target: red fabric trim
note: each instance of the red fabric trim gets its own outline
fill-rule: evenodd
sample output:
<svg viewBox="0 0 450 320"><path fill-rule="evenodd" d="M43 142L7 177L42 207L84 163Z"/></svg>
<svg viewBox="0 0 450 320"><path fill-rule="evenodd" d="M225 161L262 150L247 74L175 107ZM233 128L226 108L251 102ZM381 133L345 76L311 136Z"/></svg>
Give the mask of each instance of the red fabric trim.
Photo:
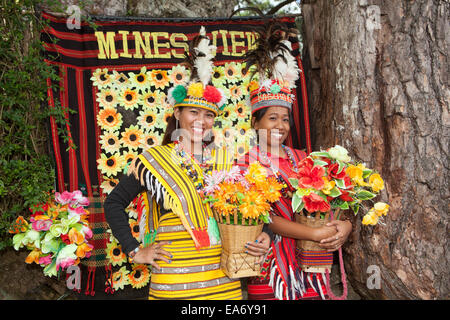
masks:
<svg viewBox="0 0 450 320"><path fill-rule="evenodd" d="M308 101L307 94L306 81L305 79L303 66L300 57L297 57L298 66L301 72L300 71L301 88L303 105L305 129L306 141L307 152L308 154L312 152L310 133L309 115L308 108Z"/></svg>
<svg viewBox="0 0 450 320"><path fill-rule="evenodd" d="M96 159L100 159L101 157L101 149L99 141L100 141L100 133L101 129L99 126L95 117L94 119L95 123L95 133L96 139L95 143L96 149ZM97 90L96 86L92 86L93 106L94 111L94 115L98 114L100 110L99 104L97 100ZM100 187L103 181L103 177L100 170L97 169L98 182L99 186L99 191L100 197L103 197L103 189Z"/></svg>
<svg viewBox="0 0 450 320"><path fill-rule="evenodd" d="M52 136L52 140L57 172L57 176L59 191L62 192L65 190L64 183L64 176L62 164L62 160L60 154L60 150L59 139L56 121L55 121L54 117L50 117L50 123ZM47 77L47 90L49 106L52 108L55 108L52 88L51 87L51 79Z"/></svg>
<svg viewBox="0 0 450 320"><path fill-rule="evenodd" d="M80 157L82 168L84 174L88 196L91 197L93 196L91 184L89 174L88 145L87 138L87 131L85 113L84 91L83 84L83 70L76 70L76 78L78 97L79 112L80 138Z"/></svg>

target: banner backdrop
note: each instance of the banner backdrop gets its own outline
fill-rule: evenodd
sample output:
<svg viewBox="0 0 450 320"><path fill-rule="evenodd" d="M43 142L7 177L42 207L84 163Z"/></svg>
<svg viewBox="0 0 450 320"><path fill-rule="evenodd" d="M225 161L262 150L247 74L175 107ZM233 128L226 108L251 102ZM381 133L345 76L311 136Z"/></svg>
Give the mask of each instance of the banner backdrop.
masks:
<svg viewBox="0 0 450 320"><path fill-rule="evenodd" d="M166 119L174 112L166 99L168 89L175 84L183 84L189 77L189 71L177 65L182 61L189 42L199 31L201 25L205 26L207 35L217 47L213 80L215 86L221 87L229 97L227 106L214 125L217 144L234 145L235 156L239 157L247 152L254 141L250 127L250 110L247 100L250 75L242 73L243 66L241 62L244 54L254 45L255 34L253 30L269 21L259 18L204 19L191 20L175 19L156 19L121 17L93 17L93 24L81 23L80 28L69 30L65 18L59 18L44 12L41 18L49 20L49 26L40 34L44 45L44 60L56 68L60 76L59 84L47 79L50 107L60 105L66 109L66 128L69 132L69 140L65 141L58 136L58 125L52 117L49 124L52 150L56 166L56 191L81 189L91 200L91 222L94 228L94 253L87 264L90 268L88 280L92 282L85 292L93 294L93 279L96 266L105 266L110 279L114 279L111 266L120 266L126 260L115 239L104 231L107 227L103 217L102 201L117 183L123 171L135 156L147 148L160 143L166 126ZM296 97L293 108L294 122L287 144L311 153L306 86L303 71L297 83ZM136 202L129 207L130 223L137 225ZM294 17L280 17L276 19L291 27L295 27ZM110 282L111 288L119 289L122 274L115 273L115 280ZM302 72L303 68L299 55L299 43L293 43L293 50ZM140 287L132 279L125 284ZM75 149L68 148L73 144Z"/></svg>

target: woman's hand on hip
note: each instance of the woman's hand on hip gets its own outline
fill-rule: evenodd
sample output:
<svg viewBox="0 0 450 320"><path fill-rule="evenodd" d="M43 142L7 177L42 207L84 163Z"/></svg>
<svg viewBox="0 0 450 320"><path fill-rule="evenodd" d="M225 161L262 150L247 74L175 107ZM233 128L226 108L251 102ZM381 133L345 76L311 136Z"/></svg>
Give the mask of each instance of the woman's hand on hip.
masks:
<svg viewBox="0 0 450 320"><path fill-rule="evenodd" d="M162 248L163 246L172 243L169 241L161 241L150 246L139 250L134 257L133 261L138 264L149 264L156 268L156 269L160 270L160 266L157 264L156 260L160 260L169 263L171 262L172 254Z"/></svg>

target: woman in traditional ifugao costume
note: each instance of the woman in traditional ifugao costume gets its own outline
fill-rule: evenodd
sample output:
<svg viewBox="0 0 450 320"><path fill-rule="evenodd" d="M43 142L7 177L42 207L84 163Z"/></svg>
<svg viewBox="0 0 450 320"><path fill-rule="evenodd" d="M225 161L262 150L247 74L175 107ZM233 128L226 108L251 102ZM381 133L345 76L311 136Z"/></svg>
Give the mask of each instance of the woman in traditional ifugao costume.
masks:
<svg viewBox="0 0 450 320"><path fill-rule="evenodd" d="M119 240L123 250L136 263L147 263L153 266L150 286L149 299L242 299L241 282L227 277L220 269L221 246L218 229L209 205L203 203L198 191L203 187L203 176L213 170L230 170L234 160L224 149L216 149L212 143L205 145L205 138L211 130L215 118L226 100L222 91L211 85L213 51L216 47L209 45L209 40L202 26L200 35L194 39L184 63L191 69L190 83L185 87L180 85L170 89L168 95L174 108L174 113L170 120L161 146L152 147L138 156L131 164L127 173L107 198L104 205L105 215L114 236ZM143 242L142 249L132 235L125 209L136 196L143 192L145 205L140 221L140 230Z"/></svg>
<svg viewBox="0 0 450 320"><path fill-rule="evenodd" d="M306 157L306 153L283 145L284 141L288 135L292 121L291 111L293 99L291 89L295 87L295 82L298 78L299 69L295 59L291 54L291 44L288 36L296 36L295 30L288 30L283 24L270 24L260 32L256 48L246 54L246 68L255 68L252 72L258 72L259 78L258 85L250 88L250 102L252 109L252 126L257 132L258 144L238 162L243 171L252 162L258 161L286 187L282 191L282 198L272 205L272 223L268 225L274 234L270 252L264 262L262 276L250 278L248 282L248 297L253 300L276 299L325 299L327 295L324 279L320 273L304 273L299 267L296 240L301 239L323 242L322 247L331 251L337 250L344 243L352 229L351 223L342 221L332 221L329 226L314 229L295 222L295 217L291 203L292 193L294 189L289 182L289 177L295 176L300 161Z"/></svg>

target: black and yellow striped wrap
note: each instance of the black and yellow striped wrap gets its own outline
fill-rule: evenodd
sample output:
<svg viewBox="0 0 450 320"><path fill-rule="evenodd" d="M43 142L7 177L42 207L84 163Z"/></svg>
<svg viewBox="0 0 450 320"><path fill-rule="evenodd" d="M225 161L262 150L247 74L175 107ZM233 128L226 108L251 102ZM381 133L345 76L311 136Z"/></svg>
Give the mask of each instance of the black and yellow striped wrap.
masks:
<svg viewBox="0 0 450 320"><path fill-rule="evenodd" d="M209 218L213 216L209 205L204 205L189 176L181 170L177 156L171 144L167 146L160 146L149 149L140 156L140 160L163 187L163 205L166 210L163 214L159 205L155 198L155 192L144 193L144 201L146 208L145 234L150 235L151 242L170 241L163 249L172 254L171 263L157 260L161 270L153 268L150 288L149 299L242 299L240 280L232 280L225 275L220 268L220 260L222 248L220 243L216 244L210 243L207 231ZM211 156L214 161L213 170L230 170L233 160L225 150L212 150ZM201 172L200 168L196 168L197 172ZM145 179L144 175L139 179Z"/></svg>

